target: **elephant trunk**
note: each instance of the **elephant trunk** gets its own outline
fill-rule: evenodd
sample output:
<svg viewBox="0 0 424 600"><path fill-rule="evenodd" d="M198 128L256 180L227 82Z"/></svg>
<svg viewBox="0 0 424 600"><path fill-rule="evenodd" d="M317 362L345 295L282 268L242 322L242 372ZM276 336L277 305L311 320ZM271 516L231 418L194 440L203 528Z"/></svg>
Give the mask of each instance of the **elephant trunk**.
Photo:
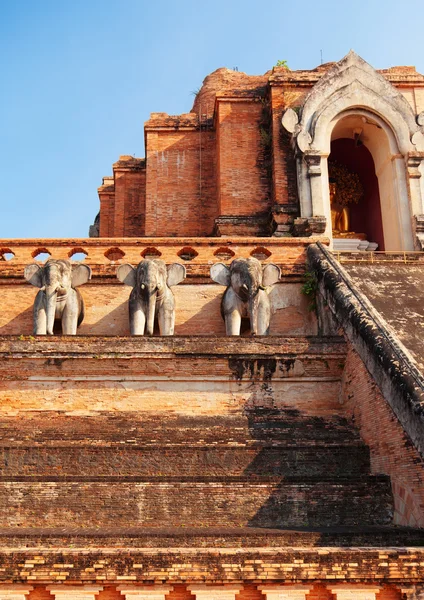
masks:
<svg viewBox="0 0 424 600"><path fill-rule="evenodd" d="M155 292L148 296L146 310L147 308L146 321L146 334L150 336L153 335L154 327L155 310L156 306L156 301L157 293Z"/></svg>
<svg viewBox="0 0 424 600"><path fill-rule="evenodd" d="M55 287L51 288L47 286L45 291L46 297L46 331L48 335L53 335L53 331L54 325L56 308L57 296L57 288Z"/></svg>
<svg viewBox="0 0 424 600"><path fill-rule="evenodd" d="M249 306L250 326L252 335L257 335L258 329L258 294L250 293L249 297L249 301L248 308Z"/></svg>

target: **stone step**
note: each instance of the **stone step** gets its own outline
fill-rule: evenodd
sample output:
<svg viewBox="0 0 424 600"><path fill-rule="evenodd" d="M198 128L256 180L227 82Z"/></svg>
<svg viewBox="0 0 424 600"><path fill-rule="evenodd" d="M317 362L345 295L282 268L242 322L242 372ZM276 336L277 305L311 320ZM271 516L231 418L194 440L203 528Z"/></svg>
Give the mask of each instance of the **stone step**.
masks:
<svg viewBox="0 0 424 600"><path fill-rule="evenodd" d="M278 529L250 527L242 528L225 527L195 528L154 528L142 527L122 528L104 527L100 529L72 527L68 526L61 528L0 528L0 547L5 548L22 549L39 548L92 548L96 549L119 548L137 549L148 548L230 548L332 547L424 547L424 537L422 529L417 529L394 526L338 527Z"/></svg>
<svg viewBox="0 0 424 600"><path fill-rule="evenodd" d="M383 525L390 523L393 515L393 505L389 478L384 476L364 476L360 478L317 479L309 478L277 478L255 482L248 478L191 478L145 479L114 477L102 482L84 478L69 483L65 477L52 480L26 481L0 481L0 527L67 527L70 521L81 527L104 527L107 523L119 527L191 527L195 525L201 527L275 527L279 528L316 526Z"/></svg>
<svg viewBox="0 0 424 600"><path fill-rule="evenodd" d="M359 475L369 473L370 467L369 450L365 445L354 442L343 445L326 445L286 447L267 445L232 446L231 442L225 445L184 446L180 445L156 446L110 446L94 447L89 445L49 446L18 446L0 447L0 474L4 477L37 476L64 476L77 478L83 476L165 476L249 476L253 478L268 476L318 476L331 477Z"/></svg>
<svg viewBox="0 0 424 600"><path fill-rule="evenodd" d="M97 446L114 445L121 448L125 446L176 446L235 445L245 447L263 445L294 447L301 445L333 445L338 446L360 442L359 433L346 418L336 415L316 416L302 413L296 409L266 410L259 407L227 415L177 415L164 412L157 414L130 412L103 412L79 415L68 414L58 411L30 411L22 413L18 417L2 415L0 419L0 446L56 446L83 445Z"/></svg>
<svg viewBox="0 0 424 600"><path fill-rule="evenodd" d="M339 338L262 336L245 338L218 337L214 336L147 338L79 336L59 337L43 336L24 338L1 336L0 341L0 414L18 414L41 409L90 414L104 410L152 413L164 412L187 415L211 415L230 414L260 405L270 407L289 407L324 415L340 413L340 383L346 356L346 344Z"/></svg>

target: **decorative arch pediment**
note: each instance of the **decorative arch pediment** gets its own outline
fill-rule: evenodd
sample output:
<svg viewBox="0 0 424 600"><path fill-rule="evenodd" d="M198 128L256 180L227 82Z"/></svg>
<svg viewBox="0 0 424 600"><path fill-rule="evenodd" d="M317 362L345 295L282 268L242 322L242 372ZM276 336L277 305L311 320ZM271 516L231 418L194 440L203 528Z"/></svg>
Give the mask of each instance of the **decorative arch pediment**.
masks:
<svg viewBox="0 0 424 600"><path fill-rule="evenodd" d="M356 108L369 111L380 117L392 130L397 142L398 149L402 154L424 150L424 128L416 117L410 105L400 92L380 74L354 52L350 51L347 55L326 73L316 84L306 98L300 112L300 119L292 109L288 109L283 116L282 124L292 134L301 152L315 151L322 152L328 151L328 129L332 120L345 111Z"/></svg>

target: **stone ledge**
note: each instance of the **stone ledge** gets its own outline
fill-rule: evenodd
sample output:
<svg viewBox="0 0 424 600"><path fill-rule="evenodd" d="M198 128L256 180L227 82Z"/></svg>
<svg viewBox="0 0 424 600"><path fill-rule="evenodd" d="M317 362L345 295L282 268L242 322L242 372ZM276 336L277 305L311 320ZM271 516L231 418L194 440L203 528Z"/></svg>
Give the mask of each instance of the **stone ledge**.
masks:
<svg viewBox="0 0 424 600"><path fill-rule="evenodd" d="M209 528L138 528L134 527L122 528L104 527L100 529L81 528L75 527L65 528L0 528L0 541L3 549L12 548L17 550L21 545L23 549L37 547L45 552L50 549L69 548L71 543L75 549L80 548L109 552L113 552L114 548L124 546L132 552L145 548L187 548L196 549L215 548L228 549L242 547L246 550L261 547L270 549L290 547L294 548L347 547L351 549L357 547L393 547L404 548L409 547L424 548L424 535L423 530L395 526L312 528L286 529L213 527Z"/></svg>
<svg viewBox="0 0 424 600"><path fill-rule="evenodd" d="M117 355L130 358L139 358L143 356L214 356L232 357L251 356L259 357L270 356L274 358L288 356L319 356L325 353L331 357L346 357L346 345L342 337L292 336L288 337L272 336L239 337L215 336L129 337L117 336L11 336L0 336L0 354L7 358L22 358L29 356L44 360L49 355L74 357L115 358Z"/></svg>

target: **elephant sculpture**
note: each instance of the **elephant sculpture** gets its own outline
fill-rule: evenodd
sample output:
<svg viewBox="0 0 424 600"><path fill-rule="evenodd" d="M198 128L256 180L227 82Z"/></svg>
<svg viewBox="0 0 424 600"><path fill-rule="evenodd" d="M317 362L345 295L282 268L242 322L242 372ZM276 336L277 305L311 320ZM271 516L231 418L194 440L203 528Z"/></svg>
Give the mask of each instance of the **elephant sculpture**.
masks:
<svg viewBox="0 0 424 600"><path fill-rule="evenodd" d="M34 319L34 335L53 335L55 321L61 321L63 335L75 335L78 327L84 319L84 303L81 293L76 288L91 279L91 269L86 265L72 265L70 261L50 259L43 265L32 264L25 267L24 276L27 281L40 289L35 298L33 311Z"/></svg>
<svg viewBox="0 0 424 600"><path fill-rule="evenodd" d="M183 265L175 263L168 266L160 259L145 259L140 262L137 267L127 264L120 265L117 270L117 276L120 281L133 288L129 298L129 318L131 335L144 335L145 329L148 336L153 335L155 316L158 320L160 335L169 336L174 334L175 314L175 299L170 287L179 284L186 276L186 270Z"/></svg>
<svg viewBox="0 0 424 600"><path fill-rule="evenodd" d="M232 261L229 267L222 263L218 263L212 266L210 271L212 280L227 287L222 299L221 310L225 323L227 335L240 335L242 317L250 317L250 328L252 335L267 335L269 331L271 308L268 293L268 287L277 282L281 275L281 270L277 265L270 263L262 267L261 263L255 258L240 258Z"/></svg>

